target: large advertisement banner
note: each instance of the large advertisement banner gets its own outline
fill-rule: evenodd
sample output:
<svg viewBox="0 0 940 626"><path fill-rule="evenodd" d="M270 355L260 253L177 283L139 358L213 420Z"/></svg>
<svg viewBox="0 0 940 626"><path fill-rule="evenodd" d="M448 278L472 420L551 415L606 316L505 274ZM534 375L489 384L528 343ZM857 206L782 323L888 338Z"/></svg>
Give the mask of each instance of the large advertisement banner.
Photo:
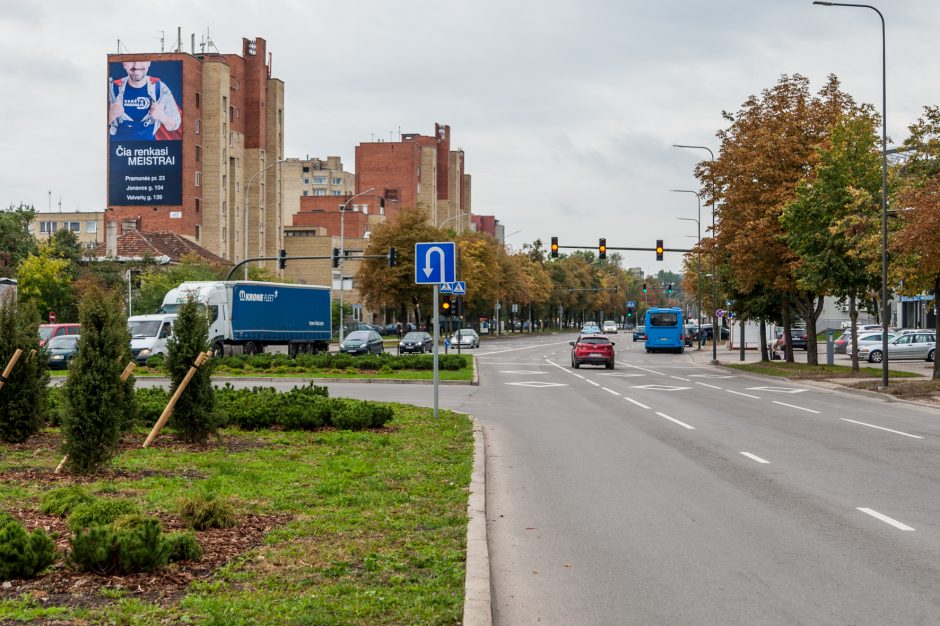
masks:
<svg viewBox="0 0 940 626"><path fill-rule="evenodd" d="M109 205L181 205L182 199L182 61L144 61L109 62L108 99Z"/></svg>

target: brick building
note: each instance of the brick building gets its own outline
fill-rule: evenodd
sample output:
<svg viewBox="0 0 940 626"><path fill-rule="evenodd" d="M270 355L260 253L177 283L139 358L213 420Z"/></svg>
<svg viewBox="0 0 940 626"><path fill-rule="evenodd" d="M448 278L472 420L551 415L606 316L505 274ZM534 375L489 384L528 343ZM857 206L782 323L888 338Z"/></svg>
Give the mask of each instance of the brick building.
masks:
<svg viewBox="0 0 940 626"><path fill-rule="evenodd" d="M166 172L121 160L130 150L112 138L107 148L109 198L105 221L136 220L147 231L171 231L184 236L232 263L247 257L276 255L282 241L282 169L275 166L284 160L284 83L271 75L271 61L264 38L244 39L241 54L173 52L169 53L108 55L110 85L120 85L123 64L152 62L150 77L158 76L152 67L159 67L169 75L180 74L175 96L182 120L173 140L128 141L126 146L158 146L165 151L181 150L178 158ZM167 177L167 195L161 197L151 190L158 175ZM113 100L119 87L109 90ZM143 185L123 183L130 179ZM123 79L129 90L131 81Z"/></svg>
<svg viewBox="0 0 940 626"><path fill-rule="evenodd" d="M45 212L37 213L29 226L29 230L38 241L46 241L56 232L60 230L70 230L76 235L80 244L87 250L91 250L104 240L104 210L97 211L73 211Z"/></svg>

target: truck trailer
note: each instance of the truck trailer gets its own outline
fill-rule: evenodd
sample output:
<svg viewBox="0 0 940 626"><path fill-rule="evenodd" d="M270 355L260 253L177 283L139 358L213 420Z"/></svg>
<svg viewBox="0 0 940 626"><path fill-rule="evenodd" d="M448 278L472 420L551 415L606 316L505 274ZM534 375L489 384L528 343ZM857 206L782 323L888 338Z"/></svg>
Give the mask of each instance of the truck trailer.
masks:
<svg viewBox="0 0 940 626"><path fill-rule="evenodd" d="M216 355L255 354L262 353L267 346L286 346L290 355L328 351L331 335L330 287L253 281L193 281L183 283L166 294L160 311L164 313L177 313L180 305L192 294L198 302L205 306L209 322L209 338L211 348Z"/></svg>

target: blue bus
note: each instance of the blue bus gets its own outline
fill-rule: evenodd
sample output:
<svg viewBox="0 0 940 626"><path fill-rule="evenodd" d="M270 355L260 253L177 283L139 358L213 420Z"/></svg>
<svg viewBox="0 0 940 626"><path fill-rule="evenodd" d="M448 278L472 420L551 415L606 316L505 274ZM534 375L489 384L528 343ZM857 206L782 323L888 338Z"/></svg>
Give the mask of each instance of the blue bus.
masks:
<svg viewBox="0 0 940 626"><path fill-rule="evenodd" d="M646 352L661 351L672 351L680 353L684 353L684 322L682 308L651 308L646 311L645 326L647 337L645 341Z"/></svg>

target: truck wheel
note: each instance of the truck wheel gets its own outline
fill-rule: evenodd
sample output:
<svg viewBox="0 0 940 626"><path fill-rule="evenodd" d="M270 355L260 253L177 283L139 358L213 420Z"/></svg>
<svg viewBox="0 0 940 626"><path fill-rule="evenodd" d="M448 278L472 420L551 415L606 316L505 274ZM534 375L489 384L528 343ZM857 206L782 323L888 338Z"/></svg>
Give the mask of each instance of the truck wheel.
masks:
<svg viewBox="0 0 940 626"><path fill-rule="evenodd" d="M254 342L250 341L244 345L244 350L245 354L250 355L257 355L260 351L258 345Z"/></svg>
<svg viewBox="0 0 940 626"><path fill-rule="evenodd" d="M212 348L214 357L220 357L224 356L224 345L220 342L216 342Z"/></svg>

